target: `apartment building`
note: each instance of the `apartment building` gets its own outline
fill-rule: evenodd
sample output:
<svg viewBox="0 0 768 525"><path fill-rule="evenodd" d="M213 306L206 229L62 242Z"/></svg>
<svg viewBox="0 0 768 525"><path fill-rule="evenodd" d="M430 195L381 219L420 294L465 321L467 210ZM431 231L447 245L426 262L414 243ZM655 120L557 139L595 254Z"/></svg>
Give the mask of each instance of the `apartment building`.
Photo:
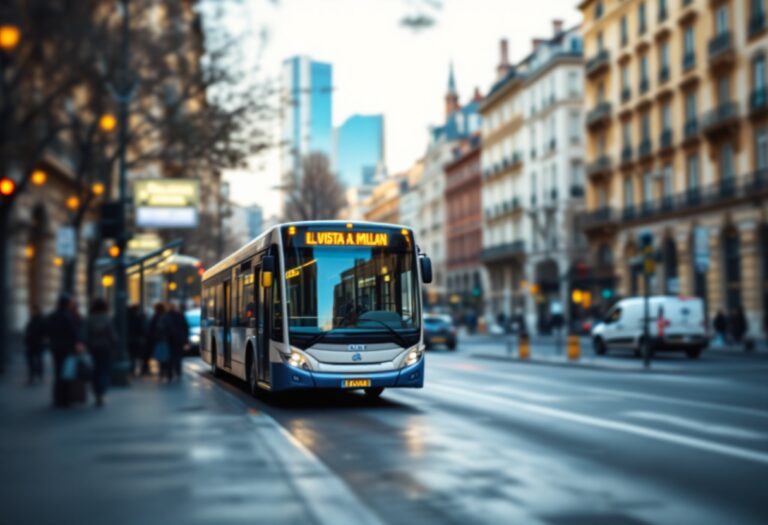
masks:
<svg viewBox="0 0 768 525"><path fill-rule="evenodd" d="M529 329L548 332L554 312L571 319L571 312L567 309L572 283L573 266L583 250L584 241L573 220L574 215L581 211L584 191L583 158L583 66L581 37L575 29L564 30L560 21L554 21L551 38L533 40L533 51L513 68L509 63L506 43L502 41L497 81L481 106L484 119L482 160L484 179L483 199L484 213L483 260L489 270L491 311L498 318L523 317Z"/></svg>
<svg viewBox="0 0 768 525"><path fill-rule="evenodd" d="M651 232L661 260L650 282L651 292L705 297L710 317L718 310L745 309L753 334L765 326L768 303L768 103L765 66L768 43L765 0L586 0L579 5L584 15L583 32L586 61L587 209L582 225L590 241L592 272L604 280L593 288L593 296L611 296L612 283L620 296L634 295L643 292L642 274L636 258L640 232Z"/></svg>

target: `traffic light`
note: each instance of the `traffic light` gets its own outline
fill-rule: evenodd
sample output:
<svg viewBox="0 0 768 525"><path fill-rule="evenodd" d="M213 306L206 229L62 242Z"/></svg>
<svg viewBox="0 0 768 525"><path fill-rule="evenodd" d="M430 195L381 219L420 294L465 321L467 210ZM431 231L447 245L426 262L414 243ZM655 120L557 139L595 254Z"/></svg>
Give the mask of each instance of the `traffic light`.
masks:
<svg viewBox="0 0 768 525"><path fill-rule="evenodd" d="M100 226L102 238L118 238L121 233L121 223L120 225L121 213L120 204L117 202L109 202L101 204L100 208L101 216Z"/></svg>

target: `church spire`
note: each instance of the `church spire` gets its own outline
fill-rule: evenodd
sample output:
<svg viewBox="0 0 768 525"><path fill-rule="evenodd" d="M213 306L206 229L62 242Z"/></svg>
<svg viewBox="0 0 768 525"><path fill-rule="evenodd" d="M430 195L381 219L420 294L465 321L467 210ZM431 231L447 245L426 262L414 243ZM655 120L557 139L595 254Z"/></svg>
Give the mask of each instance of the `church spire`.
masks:
<svg viewBox="0 0 768 525"><path fill-rule="evenodd" d="M453 62L451 61L449 65L449 69L448 88L445 97L445 115L447 119L451 114L459 109L459 102L454 73Z"/></svg>

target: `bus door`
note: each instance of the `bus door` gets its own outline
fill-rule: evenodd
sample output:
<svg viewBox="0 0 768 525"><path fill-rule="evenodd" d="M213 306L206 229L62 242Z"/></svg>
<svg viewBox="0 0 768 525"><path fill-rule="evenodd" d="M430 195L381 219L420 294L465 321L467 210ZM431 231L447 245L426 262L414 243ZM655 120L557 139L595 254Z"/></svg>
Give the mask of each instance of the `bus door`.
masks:
<svg viewBox="0 0 768 525"><path fill-rule="evenodd" d="M268 309L270 292L262 286L261 279L261 263L255 267L255 282L258 283L256 296L257 328L257 337L258 349L257 353L258 365L258 380L269 384L270 379L269 342L269 324Z"/></svg>
<svg viewBox="0 0 768 525"><path fill-rule="evenodd" d="M232 304L231 306L232 297L231 280L226 280L223 284L224 289L223 312L223 329L224 333L223 356L224 359L223 368L231 368L231 347L232 335L231 331L232 311Z"/></svg>

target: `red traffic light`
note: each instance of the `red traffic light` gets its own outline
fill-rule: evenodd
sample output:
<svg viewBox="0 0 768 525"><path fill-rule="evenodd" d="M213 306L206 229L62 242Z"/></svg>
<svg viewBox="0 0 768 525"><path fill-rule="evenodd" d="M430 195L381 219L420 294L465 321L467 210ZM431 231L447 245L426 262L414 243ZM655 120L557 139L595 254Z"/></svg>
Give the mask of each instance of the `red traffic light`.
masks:
<svg viewBox="0 0 768 525"><path fill-rule="evenodd" d="M0 180L0 195L5 196L9 196L13 194L16 188L15 182L9 178L5 177Z"/></svg>

